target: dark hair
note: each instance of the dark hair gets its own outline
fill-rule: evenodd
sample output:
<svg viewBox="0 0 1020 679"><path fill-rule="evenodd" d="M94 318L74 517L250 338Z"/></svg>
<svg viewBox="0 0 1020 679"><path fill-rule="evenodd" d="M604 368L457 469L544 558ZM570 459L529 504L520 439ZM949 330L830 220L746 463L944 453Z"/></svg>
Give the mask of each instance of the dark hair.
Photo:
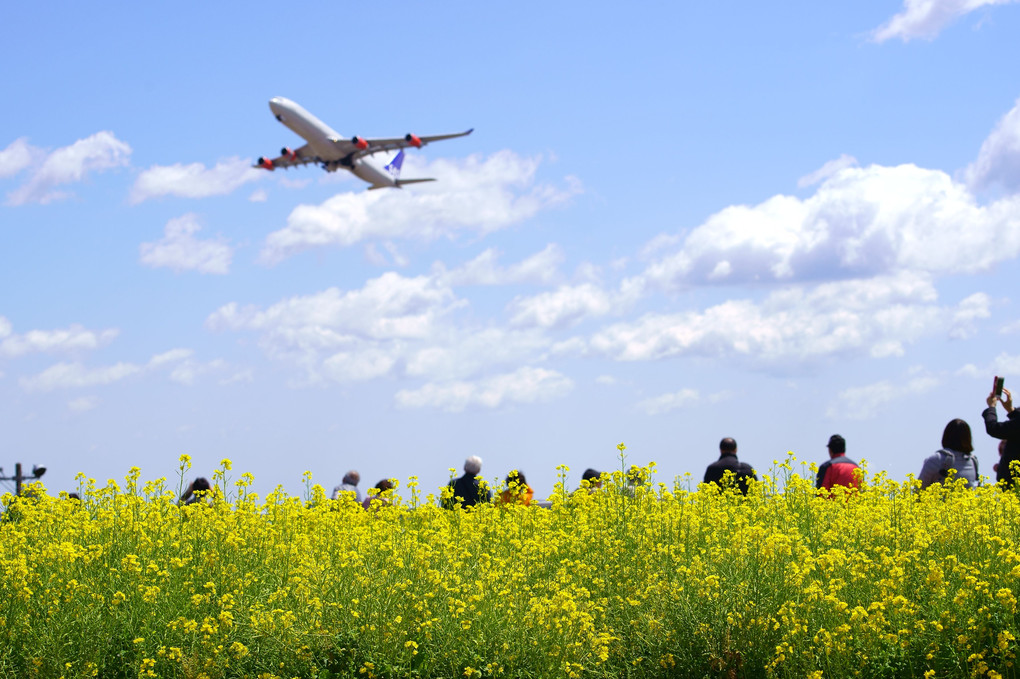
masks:
<svg viewBox="0 0 1020 679"><path fill-rule="evenodd" d="M392 490L394 486L392 482L388 479L383 479L376 483L374 487L378 489L380 494L385 491Z"/></svg>
<svg viewBox="0 0 1020 679"><path fill-rule="evenodd" d="M205 477L199 477L194 480L192 487L192 492L203 491L208 491L212 488L209 482Z"/></svg>
<svg viewBox="0 0 1020 679"><path fill-rule="evenodd" d="M970 453L974 450L972 442L971 430L967 422L959 418L951 421L946 425L942 438L942 447L950 449L954 451L965 453Z"/></svg>
<svg viewBox="0 0 1020 679"><path fill-rule="evenodd" d="M737 442L732 438L728 437L721 440L719 446L721 452L735 452L737 449Z"/></svg>
<svg viewBox="0 0 1020 679"><path fill-rule="evenodd" d="M582 481L586 481L599 480L602 473L592 468L588 468L583 472L582 477Z"/></svg>
<svg viewBox="0 0 1020 679"><path fill-rule="evenodd" d="M517 470L513 470L508 474L506 478L506 482L508 486L516 482L517 483L522 486L526 485L526 481L525 476L522 471Z"/></svg>
<svg viewBox="0 0 1020 679"><path fill-rule="evenodd" d="M846 445L845 440L841 435L835 434L830 437L827 446L830 452L839 454L846 452Z"/></svg>

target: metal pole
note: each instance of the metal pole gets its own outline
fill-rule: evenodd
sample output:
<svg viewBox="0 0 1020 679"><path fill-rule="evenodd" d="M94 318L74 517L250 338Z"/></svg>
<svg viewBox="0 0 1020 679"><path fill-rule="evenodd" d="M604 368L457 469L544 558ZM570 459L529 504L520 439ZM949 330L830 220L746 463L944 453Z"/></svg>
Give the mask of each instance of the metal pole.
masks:
<svg viewBox="0 0 1020 679"><path fill-rule="evenodd" d="M22 482L24 478L22 474L22 466L20 462L15 464L15 475L16 491L15 495L20 497L22 488Z"/></svg>

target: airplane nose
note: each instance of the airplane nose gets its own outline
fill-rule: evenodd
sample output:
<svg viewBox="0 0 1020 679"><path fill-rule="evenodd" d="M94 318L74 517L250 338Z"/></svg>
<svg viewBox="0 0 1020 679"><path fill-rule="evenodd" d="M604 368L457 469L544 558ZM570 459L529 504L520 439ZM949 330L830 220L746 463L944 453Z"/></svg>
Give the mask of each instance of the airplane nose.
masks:
<svg viewBox="0 0 1020 679"><path fill-rule="evenodd" d="M286 100L281 97L275 97L269 100L269 106L272 112L277 119L282 121L282 116L286 110Z"/></svg>

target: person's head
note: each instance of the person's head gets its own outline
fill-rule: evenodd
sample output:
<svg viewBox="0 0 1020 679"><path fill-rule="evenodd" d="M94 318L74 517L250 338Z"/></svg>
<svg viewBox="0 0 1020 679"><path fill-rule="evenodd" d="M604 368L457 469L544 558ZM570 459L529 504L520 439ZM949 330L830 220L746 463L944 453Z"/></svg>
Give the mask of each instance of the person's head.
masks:
<svg viewBox="0 0 1020 679"><path fill-rule="evenodd" d="M358 471L354 470L350 470L345 474L341 483L357 486L360 481L360 475Z"/></svg>
<svg viewBox="0 0 1020 679"><path fill-rule="evenodd" d="M378 489L380 495L381 494L386 491L394 489L393 483L388 479L383 479L377 482L374 487Z"/></svg>
<svg viewBox="0 0 1020 679"><path fill-rule="evenodd" d="M944 448L963 453L969 453L974 450L972 442L971 430L967 422L961 419L954 419L947 424L942 437L941 445Z"/></svg>
<svg viewBox="0 0 1020 679"><path fill-rule="evenodd" d="M464 463L464 471L471 475L476 475L481 471L482 459L478 456L469 456Z"/></svg>
<svg viewBox="0 0 1020 679"><path fill-rule="evenodd" d="M737 444L735 439L728 437L721 439L719 446L720 452L723 454L735 454L737 451Z"/></svg>
<svg viewBox="0 0 1020 679"><path fill-rule="evenodd" d="M828 452L829 450L830 457L834 457L845 454L846 448L845 440L841 435L835 434L830 437L830 438L827 444Z"/></svg>
<svg viewBox="0 0 1020 679"><path fill-rule="evenodd" d="M195 493L203 491L208 492L211 488L210 482L204 477L199 477L194 480L192 487L192 492Z"/></svg>
<svg viewBox="0 0 1020 679"><path fill-rule="evenodd" d="M525 476L520 470L513 470L506 476L506 483L508 487L511 487L515 484L522 486L526 486L527 484Z"/></svg>

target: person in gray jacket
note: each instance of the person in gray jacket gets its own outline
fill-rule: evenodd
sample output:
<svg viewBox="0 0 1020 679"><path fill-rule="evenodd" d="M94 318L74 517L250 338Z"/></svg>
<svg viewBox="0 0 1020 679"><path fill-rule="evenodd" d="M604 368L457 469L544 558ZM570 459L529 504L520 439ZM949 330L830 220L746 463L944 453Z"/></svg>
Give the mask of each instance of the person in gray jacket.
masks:
<svg viewBox="0 0 1020 679"><path fill-rule="evenodd" d="M923 489L934 483L944 485L951 471L955 471L954 479L965 479L967 489L979 485L978 460L972 455L973 449L971 430L967 422L961 419L953 419L945 428L942 439L942 448L925 460L918 478Z"/></svg>

